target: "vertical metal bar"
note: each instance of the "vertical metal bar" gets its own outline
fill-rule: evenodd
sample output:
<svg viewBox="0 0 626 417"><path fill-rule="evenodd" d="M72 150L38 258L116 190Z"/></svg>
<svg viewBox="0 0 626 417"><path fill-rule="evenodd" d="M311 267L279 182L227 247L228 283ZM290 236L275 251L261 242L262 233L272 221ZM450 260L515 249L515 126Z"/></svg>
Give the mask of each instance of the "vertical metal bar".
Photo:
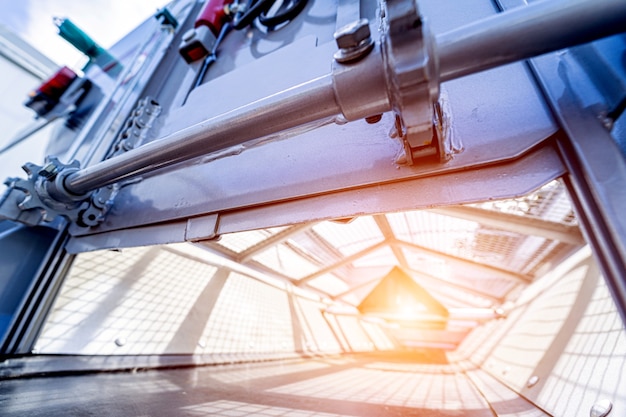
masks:
<svg viewBox="0 0 626 417"><path fill-rule="evenodd" d="M569 85L562 61L552 57L532 59L529 64L563 133L557 142L562 159L568 170L565 180L573 200L586 239L592 248L624 323L626 323L626 220L623 215L626 204L626 162L609 132L591 108L582 108L579 99Z"/></svg>

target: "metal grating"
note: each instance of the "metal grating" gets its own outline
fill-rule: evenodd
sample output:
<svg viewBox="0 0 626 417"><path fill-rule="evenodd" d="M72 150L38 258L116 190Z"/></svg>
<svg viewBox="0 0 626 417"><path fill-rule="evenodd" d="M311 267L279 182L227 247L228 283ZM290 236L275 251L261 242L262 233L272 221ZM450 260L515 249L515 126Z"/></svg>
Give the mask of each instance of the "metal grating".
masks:
<svg viewBox="0 0 626 417"><path fill-rule="evenodd" d="M128 249L121 252L101 251L82 254L77 258L38 341L37 350L42 353L135 354L168 352L170 343L204 288L208 285L217 270L214 266L180 256L157 247Z"/></svg>
<svg viewBox="0 0 626 417"><path fill-rule="evenodd" d="M577 220L574 213L572 204L567 194L566 188L561 180L554 180L529 195L518 198L486 202L469 205L474 207L531 218L545 220L570 225L578 225Z"/></svg>
<svg viewBox="0 0 626 417"><path fill-rule="evenodd" d="M534 245L529 245L527 241L529 237L525 235L482 225L476 222L424 211L413 211L387 215L394 233L398 239L442 253L488 265L509 270L518 271L536 255L536 249L544 243L545 239L536 237Z"/></svg>

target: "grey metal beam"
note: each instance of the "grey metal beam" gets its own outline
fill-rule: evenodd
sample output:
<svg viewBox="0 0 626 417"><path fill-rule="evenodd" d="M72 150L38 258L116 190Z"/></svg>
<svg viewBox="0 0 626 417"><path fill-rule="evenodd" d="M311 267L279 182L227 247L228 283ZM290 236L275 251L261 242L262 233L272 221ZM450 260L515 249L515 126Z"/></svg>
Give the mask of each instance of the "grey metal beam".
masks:
<svg viewBox="0 0 626 417"><path fill-rule="evenodd" d="M358 284L351 287L347 290L343 292L332 297L333 300L338 300L352 293L353 292L358 290L382 279L382 276Z"/></svg>
<svg viewBox="0 0 626 417"><path fill-rule="evenodd" d="M491 301L495 303L501 303L504 301L504 297L499 297L459 283L454 282L419 271L413 269L409 269L410 272L418 276L418 278L434 281L436 281L432 284L438 284L439 287L443 286L447 287L451 287L472 295ZM418 283L428 286L430 284L423 283L422 281L418 281ZM454 298L453 294L448 297ZM429 287L429 291L434 289L430 288Z"/></svg>
<svg viewBox="0 0 626 417"><path fill-rule="evenodd" d="M304 223L291 226L284 230L271 236L266 239L239 253L236 259L238 262L245 263L257 254L272 246L280 244L299 232L307 230L314 226L314 224L308 223Z"/></svg>
<svg viewBox="0 0 626 417"><path fill-rule="evenodd" d="M484 305L475 302L471 299L467 297L462 297L461 295L457 295L446 293L436 287L431 288L426 288L427 291L447 308L449 307L454 308L454 307L447 304L449 300L452 303L462 304L465 307L484 308Z"/></svg>
<svg viewBox="0 0 626 417"><path fill-rule="evenodd" d="M408 263L401 249L397 245L393 244L397 239L385 214L381 214L379 215L374 215L373 218L384 237L386 241L390 243L390 247L400 266L408 269Z"/></svg>
<svg viewBox="0 0 626 417"><path fill-rule="evenodd" d="M316 272L305 277L297 281L297 285L300 286L318 277L331 272L335 269L342 266L349 264L368 254L377 250L387 245L389 243L383 240L356 253L346 257L336 263L321 269Z"/></svg>
<svg viewBox="0 0 626 417"><path fill-rule="evenodd" d="M280 280L284 282L288 285L298 286L302 288L302 286L297 285L298 281L288 276L273 270L255 261L249 261L245 263L239 262L235 252L232 251L211 241L207 241L196 243L196 244L209 251L228 260L256 273ZM331 294L317 288L306 285L303 287L305 288L318 296L324 298L332 298ZM206 262L193 256L175 252L182 256L186 256L190 258L202 262ZM233 270L235 270L227 265L223 267ZM249 275L252 279L258 279L253 275ZM167 246L163 247L167 250Z"/></svg>
<svg viewBox="0 0 626 417"><path fill-rule="evenodd" d="M459 258L455 256L447 254L409 242L399 240L398 244L414 250L419 251L431 256L441 258L441 259L468 267L481 270L489 274L503 277L526 284L530 283L532 281L532 277L520 274L515 272L476 262L467 259Z"/></svg>
<svg viewBox="0 0 626 417"><path fill-rule="evenodd" d="M434 286L432 287L424 288L431 293L436 294L436 298L445 305L447 300L451 300L458 303L462 303L474 307L485 307L479 304L478 304L467 298L462 298L459 296L453 294L445 293ZM352 292L371 284L372 284L380 280L380 277L357 285L342 293L332 297L331 299L335 301L340 301L346 304L356 307L356 304L341 299ZM489 296L485 296L482 298L488 299L498 304L502 302L502 300ZM468 291L463 288L458 288L462 291ZM414 274L417 271L411 270ZM448 286L448 283L444 284ZM438 278L433 278L434 280Z"/></svg>
<svg viewBox="0 0 626 417"><path fill-rule="evenodd" d="M67 190L78 195L105 185L127 179L203 155L311 122L334 117L340 113L333 88L333 80L331 75L326 75L239 108L176 132L170 135L71 174L64 180Z"/></svg>
<svg viewBox="0 0 626 417"><path fill-rule="evenodd" d="M502 303L504 298L495 296L473 288L438 277L419 271L410 268L406 268L412 275L432 281L442 286L448 286L459 290L497 303ZM381 279L384 275L381 276L355 285L343 292L332 297L333 300L337 300L377 281ZM454 298L451 294L449 298Z"/></svg>
<svg viewBox="0 0 626 417"><path fill-rule="evenodd" d="M288 284L294 284L294 280L286 276L261 265L255 262L249 262L244 264L238 261L237 257L234 252L215 243L209 241L205 242L200 242L195 244L229 261L260 274L273 278L275 278ZM180 255L200 262L207 263L205 260L198 258L193 255L188 254L173 250L172 251ZM168 246L163 246L164 250L171 250ZM233 268L227 265L223 267L233 270ZM257 277L251 275L251 278L257 279Z"/></svg>
<svg viewBox="0 0 626 417"><path fill-rule="evenodd" d="M555 222L488 210L475 207L465 206L453 206L444 208L430 209L430 212L477 222L483 225L492 227L511 232L527 235L539 236L544 238L574 245L584 245L585 241L579 228L575 226L571 226Z"/></svg>

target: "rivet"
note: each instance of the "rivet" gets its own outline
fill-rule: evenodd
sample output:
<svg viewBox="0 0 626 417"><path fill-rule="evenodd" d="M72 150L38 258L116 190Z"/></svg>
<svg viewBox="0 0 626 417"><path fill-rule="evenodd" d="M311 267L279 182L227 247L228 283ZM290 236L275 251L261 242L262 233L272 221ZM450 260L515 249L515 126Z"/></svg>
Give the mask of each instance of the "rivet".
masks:
<svg viewBox="0 0 626 417"><path fill-rule="evenodd" d="M606 399L603 399L596 402L592 407L590 411L590 417L607 417L610 413L612 408L612 404L610 400Z"/></svg>
<svg viewBox="0 0 626 417"><path fill-rule="evenodd" d="M527 387L530 388L531 388L537 384L539 380L539 377L536 375L534 375L530 377L527 383Z"/></svg>
<svg viewBox="0 0 626 417"><path fill-rule="evenodd" d="M115 340L115 344L119 347L121 347L125 345L126 343L126 339L124 338L118 338Z"/></svg>

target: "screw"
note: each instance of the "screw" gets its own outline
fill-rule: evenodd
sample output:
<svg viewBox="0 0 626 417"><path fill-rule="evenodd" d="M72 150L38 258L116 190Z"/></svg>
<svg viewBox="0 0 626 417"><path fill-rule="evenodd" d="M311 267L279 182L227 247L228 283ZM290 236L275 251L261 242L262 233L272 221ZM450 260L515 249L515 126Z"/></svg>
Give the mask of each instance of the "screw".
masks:
<svg viewBox="0 0 626 417"><path fill-rule="evenodd" d="M603 399L598 401L594 403L590 411L590 417L605 417L609 415L612 409L612 405L611 401L607 399Z"/></svg>
<svg viewBox="0 0 626 417"><path fill-rule="evenodd" d="M531 388L536 385L539 381L539 377L536 375L534 375L530 377L527 383L527 387L530 388Z"/></svg>
<svg viewBox="0 0 626 417"><path fill-rule="evenodd" d="M190 29L183 34L182 39L184 42L188 42L192 40L196 35L196 32L194 28Z"/></svg>

